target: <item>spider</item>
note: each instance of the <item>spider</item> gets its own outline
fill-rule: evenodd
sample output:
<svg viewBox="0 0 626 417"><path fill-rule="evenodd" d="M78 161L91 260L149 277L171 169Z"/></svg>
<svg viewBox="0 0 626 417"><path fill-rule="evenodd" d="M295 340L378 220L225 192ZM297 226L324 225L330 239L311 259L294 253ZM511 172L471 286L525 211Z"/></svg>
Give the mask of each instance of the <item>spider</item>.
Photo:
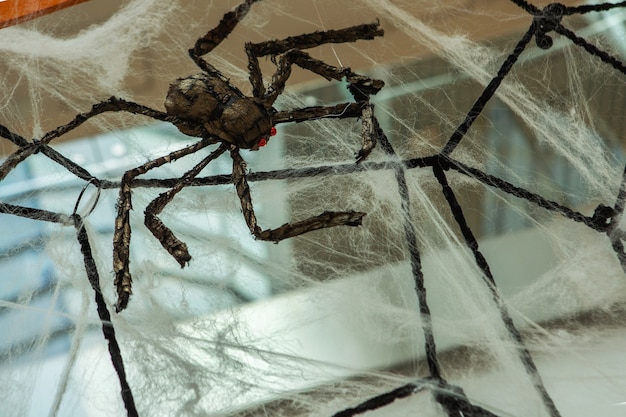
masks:
<svg viewBox="0 0 626 417"><path fill-rule="evenodd" d="M216 27L197 40L189 55L202 72L178 79L170 85L164 104L166 113L136 103L113 97L94 105L90 111L79 114L70 122L44 135L39 142L45 144L77 127L90 118L105 112L129 112L172 123L183 133L201 139L195 143L126 171L121 180L113 241L113 263L118 299L116 305L117 313L126 308L132 291L132 279L129 266L131 232L128 212L132 209L131 188L133 179L153 169L198 151L212 144L219 144L218 148L182 176L174 186L149 203L145 210L145 225L183 268L191 259L188 249L158 217L164 207L212 161L228 151L233 161L232 180L241 203L243 216L252 235L259 240L277 242L315 230L337 226L360 226L365 213L352 211L344 212L326 211L317 216L271 229L262 229L257 223L246 175L246 164L240 154L240 148L256 151L263 147L275 132L275 124L290 122L303 122L324 117L362 118L362 146L356 155L356 163L363 161L375 146L378 127L369 98L384 86L383 81L356 74L348 68L339 69L312 57L302 50L328 43L341 43L373 39L384 34L378 22L354 26L338 30L330 30L257 43L245 43L245 49L248 59L249 78L252 88L252 97L246 96L212 65L202 57L212 51L231 33L257 0L246 0L224 15ZM318 106L279 112L272 106L284 89L294 64L330 80L347 80L349 90L355 101L332 106ZM258 59L268 55L277 67L268 86L264 85Z"/></svg>

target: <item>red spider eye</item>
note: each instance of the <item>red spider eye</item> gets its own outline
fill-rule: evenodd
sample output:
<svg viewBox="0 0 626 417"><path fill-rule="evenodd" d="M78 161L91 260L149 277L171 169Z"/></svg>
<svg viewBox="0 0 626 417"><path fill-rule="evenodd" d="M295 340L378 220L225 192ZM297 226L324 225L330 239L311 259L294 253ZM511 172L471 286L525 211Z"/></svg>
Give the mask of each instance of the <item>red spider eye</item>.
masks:
<svg viewBox="0 0 626 417"><path fill-rule="evenodd" d="M270 132L270 136L275 136L277 134L277 130L276 128L272 126Z"/></svg>
<svg viewBox="0 0 626 417"><path fill-rule="evenodd" d="M267 143L267 140L265 138L261 138L258 143L259 148L260 147L264 147Z"/></svg>

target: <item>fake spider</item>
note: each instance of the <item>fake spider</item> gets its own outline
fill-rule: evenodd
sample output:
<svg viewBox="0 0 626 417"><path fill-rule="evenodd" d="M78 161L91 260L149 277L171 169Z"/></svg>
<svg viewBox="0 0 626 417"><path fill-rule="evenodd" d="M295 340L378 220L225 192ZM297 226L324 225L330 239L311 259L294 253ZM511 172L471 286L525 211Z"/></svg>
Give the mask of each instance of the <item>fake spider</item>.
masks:
<svg viewBox="0 0 626 417"><path fill-rule="evenodd" d="M94 105L90 111L78 115L69 123L59 127L43 136L40 143L45 143L77 127L90 118L105 112L129 112L172 123L184 134L201 138L198 142L158 158L125 172L121 181L113 242L113 264L118 297L116 308L118 312L127 306L132 290L132 279L129 267L131 229L129 219L131 205L131 187L133 179L153 169L198 151L210 145L220 143L219 147L181 177L174 187L158 196L145 209L145 225L183 268L191 259L187 246L157 217L166 205L213 160L228 151L233 161L232 181L239 197L244 218L255 239L276 242L315 230L343 225L357 226L362 224L363 212L324 212L320 215L273 229L261 229L257 223L246 175L246 164L239 152L240 149L259 150L275 132L274 124L290 122L302 122L330 116L341 118L360 117L362 121L362 147L356 155L357 163L366 158L376 144L377 124L369 98L384 86L383 82L353 72L348 68L339 69L314 58L301 50L329 43L341 43L372 39L383 34L378 22L350 27L343 29L318 32L258 43L245 43L253 97L247 97L213 66L202 57L218 46L233 30L257 0L246 0L224 15L219 24L198 40L189 51L190 57L203 72L178 79L170 86L165 102L166 113L139 104L114 97ZM294 64L328 79L341 80L345 78L355 102L323 107L310 107L286 111L278 111L272 106L284 89ZM277 66L269 85L265 88L258 59L268 55Z"/></svg>

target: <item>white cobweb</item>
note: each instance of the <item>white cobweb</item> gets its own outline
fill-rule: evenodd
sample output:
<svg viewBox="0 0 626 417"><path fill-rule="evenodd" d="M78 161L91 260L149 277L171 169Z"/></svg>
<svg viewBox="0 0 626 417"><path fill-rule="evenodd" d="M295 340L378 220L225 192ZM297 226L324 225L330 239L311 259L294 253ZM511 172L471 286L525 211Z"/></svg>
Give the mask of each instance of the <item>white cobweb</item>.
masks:
<svg viewBox="0 0 626 417"><path fill-rule="evenodd" d="M138 184L133 189L131 260L134 292L127 309L116 315L111 253L119 181L124 171L194 142L171 126L140 116L112 112L96 117L49 146L107 183L99 192L41 152L24 159L0 183L3 226L0 286L0 380L3 415L102 416L129 414L101 327L80 244L70 218L76 202L83 219L136 409L141 416L270 415L299 416L374 415L618 416L626 411L625 327L626 276L619 262L619 214L609 227L615 246L601 228L601 207L620 209L618 196L623 175L624 95L622 10L565 17L562 24L617 61L612 65L552 31L553 48L540 49L533 38L450 156L454 163L441 172L430 158L440 153L532 23L532 16L513 2L366 0L358 2L264 0L255 5L229 38L205 58L247 94L251 93L243 44L381 20L385 37L309 50L325 62L385 80L386 86L373 100L378 120L397 155L389 156L379 144L365 163L355 166L353 155L360 146L361 120L327 118L300 124L281 124L266 149L242 153L248 164L253 198L261 226L272 227L327 211L366 211L363 226L323 229L275 244L254 241L245 224L233 185L227 182L233 165L226 154L200 174L222 184L186 187L160 217L189 246L193 261L183 271L143 226L143 210L163 189ZM41 136L112 95L162 110L169 81L199 71L186 51L239 1L175 1L135 0L117 3L104 15L93 14L101 0L92 1L0 31L0 124L29 140ZM296 70L276 106L281 110L351 101L345 85ZM471 251L436 177L444 175L479 246ZM208 153L206 149L144 176L158 179L179 177ZM57 223L22 217L21 206L58 213ZM495 295L477 258L483 255L498 288ZM267 83L274 65L269 59L262 63ZM15 153L19 147L3 140L4 155ZM431 316L425 315L417 293L425 295ZM423 276L426 292L416 290L416 278ZM264 173L287 169L278 180ZM408 194L401 196L401 175L405 176ZM398 398L384 406L383 394Z"/></svg>

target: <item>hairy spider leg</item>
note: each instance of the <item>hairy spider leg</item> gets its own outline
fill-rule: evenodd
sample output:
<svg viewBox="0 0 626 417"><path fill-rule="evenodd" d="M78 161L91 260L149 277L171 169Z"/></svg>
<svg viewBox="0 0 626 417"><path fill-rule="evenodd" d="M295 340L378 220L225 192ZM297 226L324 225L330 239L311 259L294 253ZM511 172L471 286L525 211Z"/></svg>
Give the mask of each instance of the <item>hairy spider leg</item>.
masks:
<svg viewBox="0 0 626 417"><path fill-rule="evenodd" d="M6 158L0 168L0 181L14 168L28 157L33 154L40 151L58 162L61 159L76 169L72 172L77 173L81 169L75 164L71 162L47 146L52 140L65 134L81 125L89 119L102 113L124 111L132 113L144 115L158 120L169 121L171 118L167 114L139 104L127 101L114 97L110 98L94 105L90 111L78 114L72 121L53 130L48 132L38 141L29 142L19 135L0 125L0 134L21 147ZM85 175L92 177L83 169L79 176L85 180Z"/></svg>
<svg viewBox="0 0 626 417"><path fill-rule="evenodd" d="M272 118L274 124L287 123L292 122L299 123L324 118L339 118L337 119L361 117L365 103L361 102L346 102L334 105L326 106L314 106L290 110L284 111L277 111Z"/></svg>
<svg viewBox="0 0 626 417"><path fill-rule="evenodd" d="M373 150L377 141L376 132L373 127L374 123L373 107L370 103L370 95L375 94L385 85L383 81L374 79L352 72L349 68L339 69L314 58L306 53L299 50L290 50L280 58L277 70L267 94L269 99L276 99L272 94L280 94L291 71L291 65L294 64L320 75L328 80L334 79L340 81L345 77L348 84L348 89L356 101L360 105L361 113L356 116L362 119L362 130L361 134L362 144L361 149L355 154L357 163L362 162Z"/></svg>
<svg viewBox="0 0 626 417"><path fill-rule="evenodd" d="M147 206L144 213L145 217L144 224L160 242L165 249L175 258L182 268L191 260L186 244L179 240L167 226L157 217L168 203L171 202L175 195L185 187L210 163L226 151L229 147L229 143L222 143L218 149L212 152L199 163L183 175L175 184L172 188L161 194L151 202Z"/></svg>
<svg viewBox="0 0 626 417"><path fill-rule="evenodd" d="M270 99L271 104L283 90L285 83L290 74L280 75L280 66L272 81L270 92L266 94L259 62L259 57L268 56L277 56L293 50L308 49L329 43L341 43L354 42L358 40L371 40L375 37L384 35L384 31L378 27L380 22L359 25L337 30L330 30L288 37L281 40L273 40L256 43L246 43L245 48L248 59L248 67L250 74L250 81L253 88L253 95L258 98ZM340 79L347 74L341 74ZM305 68L318 73L310 68ZM380 87L382 89L382 81Z"/></svg>
<svg viewBox="0 0 626 417"><path fill-rule="evenodd" d="M128 101L113 96L108 99L93 105L91 110L87 112L78 114L73 120L66 124L60 126L44 135L40 141L42 143L47 144L53 139L61 136L78 127L91 118L97 115L107 112L126 112L134 114L143 115L157 120L166 121L172 121L172 117L163 112L151 108L140 104Z"/></svg>
<svg viewBox="0 0 626 417"><path fill-rule="evenodd" d="M115 276L115 283L118 294L118 299L116 307L117 312L123 310L127 305L129 298L132 293L132 279L129 266L131 230L129 213L132 208L131 194L132 182L137 176L144 174L150 170L184 157L216 142L214 138L205 138L198 142L170 153L125 172L122 178L118 200L118 211L115 223L113 242L113 264ZM185 244L176 239L180 244L174 248L179 254L187 250ZM168 253L172 249L164 246Z"/></svg>
<svg viewBox="0 0 626 417"><path fill-rule="evenodd" d="M234 184L241 203L243 216L250 231L258 240L271 241L276 243L282 240L300 235L315 230L343 225L348 226L358 226L362 224L362 219L366 213L362 212L324 212L317 216L293 223L288 223L274 229L261 229L258 225L251 197L250 189L246 177L246 163L239 153L238 148L232 146L230 151L233 162L233 167L232 180Z"/></svg>
<svg viewBox="0 0 626 417"><path fill-rule="evenodd" d="M348 84L348 88L356 101L368 101L370 95L375 94L384 87L384 81L374 79L352 72L350 68L339 69L312 57L307 53L300 50L294 49L283 54L280 58L277 65L277 69L272 78L272 82L268 87L263 99L272 104L283 91L286 83L291 73L291 66L295 64L303 68L321 76L327 80L335 80L340 81L345 77Z"/></svg>
<svg viewBox="0 0 626 417"><path fill-rule="evenodd" d="M231 11L225 14L216 27L207 32L205 35L197 40L193 48L189 49L189 54L192 60L204 71L211 75L216 76L227 82L229 80L221 74L215 67L201 57L210 52L229 36L239 22L246 16L250 9L252 4L261 0L244 0L241 4Z"/></svg>
<svg viewBox="0 0 626 417"><path fill-rule="evenodd" d="M362 102L342 103L330 106L315 106L285 111L279 111L274 114L273 119L273 124L287 123L291 122L300 123L325 118L336 118L340 119L349 118L362 118L362 130L361 134L362 142L362 147L356 155L356 162L359 163L365 159L373 149L378 141L379 134L375 127L378 123L374 115L374 106L368 101L360 101Z"/></svg>
<svg viewBox="0 0 626 417"><path fill-rule="evenodd" d="M0 124L0 137L7 139L16 145L21 146L27 145L29 143L25 138L18 134L12 131L3 125Z"/></svg>
<svg viewBox="0 0 626 417"><path fill-rule="evenodd" d="M376 144L376 132L373 128L374 122L373 107L369 104L370 96L377 93L384 85L383 81L355 73L349 68L339 69L313 57L302 51L325 43L338 43L353 42L360 39L367 40L384 35L383 31L377 23L359 25L343 29L318 32L286 38L282 40L267 41L255 44L250 43L246 44L246 52L248 56L250 75L250 79L255 96L262 98L265 102L272 104L283 91L291 73L291 68L293 64L317 74L328 80L335 80L340 81L345 77L348 84L348 89L357 103L362 103L361 112L353 117L361 117L363 123L361 136L362 140L362 147L356 154L356 162L360 163L370 154ZM266 91L262 83L258 58L267 55L275 56L281 54L276 69L271 82Z"/></svg>

